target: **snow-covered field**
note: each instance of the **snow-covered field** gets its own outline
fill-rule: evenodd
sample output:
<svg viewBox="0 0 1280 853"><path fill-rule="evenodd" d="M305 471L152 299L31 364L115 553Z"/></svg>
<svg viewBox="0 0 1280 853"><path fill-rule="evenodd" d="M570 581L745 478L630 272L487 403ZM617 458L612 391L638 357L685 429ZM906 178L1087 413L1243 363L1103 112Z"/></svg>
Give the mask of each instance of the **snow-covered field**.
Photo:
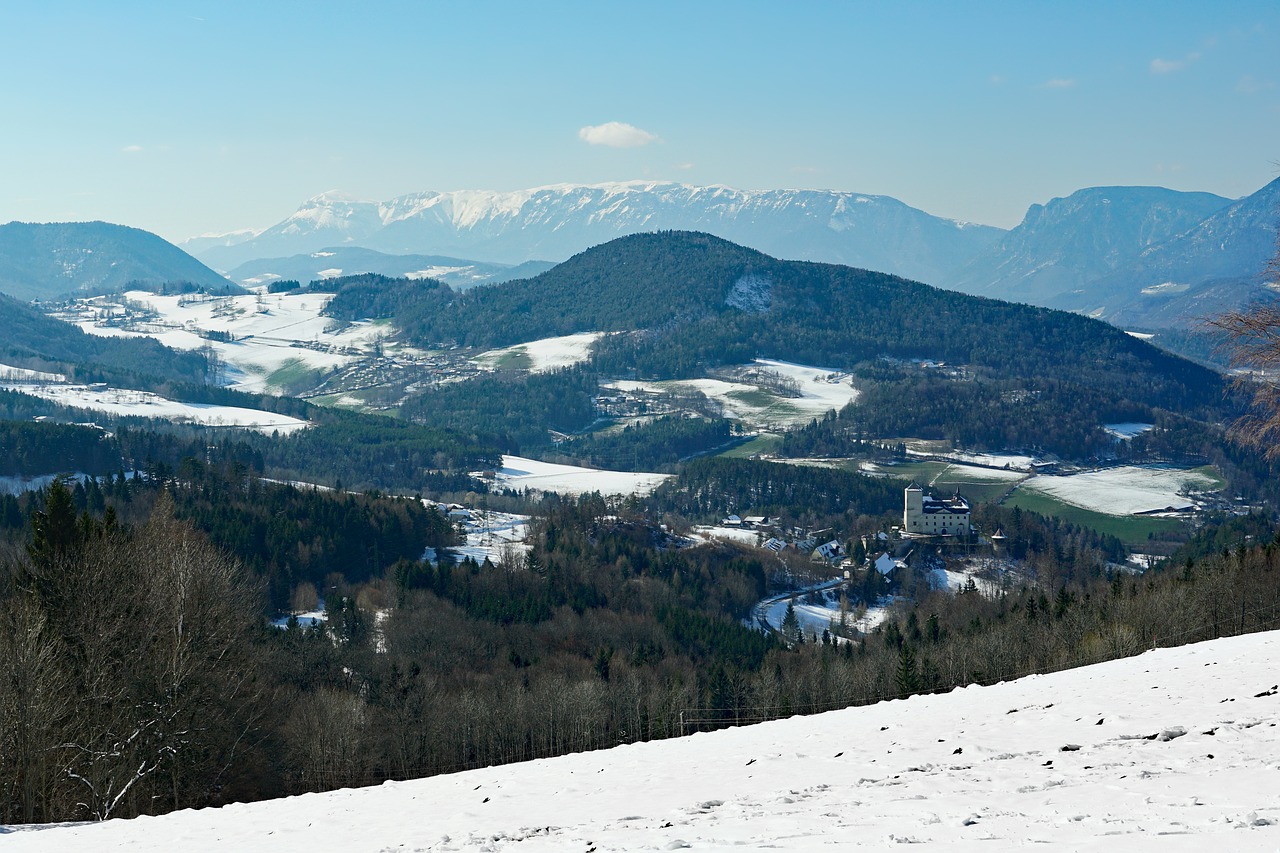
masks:
<svg viewBox="0 0 1280 853"><path fill-rule="evenodd" d="M111 389L100 390L81 385L73 385L0 383L0 387L43 398L63 405L123 416L166 419L175 422L253 429L265 433L277 431L284 434L306 427L308 422L291 416L238 407L177 402L146 391Z"/></svg>
<svg viewBox="0 0 1280 853"><path fill-rule="evenodd" d="M1021 454L1004 454L952 452L945 455L959 462L967 462L982 466L991 466L999 468L1008 468L1012 470L1029 471L1034 463L1041 461L1033 457Z"/></svg>
<svg viewBox="0 0 1280 853"><path fill-rule="evenodd" d="M752 365L781 375L795 382L800 394L799 398L775 395L767 386L709 378L684 380L656 381L618 380L605 385L619 390L659 393L699 392L722 406L725 417L762 427L785 427L803 424L833 409L838 410L858 398L858 392L849 382L848 375L834 369L807 366L784 362L758 359Z"/></svg>
<svg viewBox="0 0 1280 853"><path fill-rule="evenodd" d="M648 494L670 476L664 474L619 472L548 463L509 455L502 457L502 468L496 472L495 483L498 487L524 491L532 490L574 495L595 492L608 495Z"/></svg>
<svg viewBox="0 0 1280 853"><path fill-rule="evenodd" d="M1154 424L1149 423L1129 422L1120 423L1105 424L1104 429L1118 439L1127 440L1132 438L1154 428Z"/></svg>
<svg viewBox="0 0 1280 853"><path fill-rule="evenodd" d="M961 483L965 482L984 483L1013 482L1024 478L1028 475L1024 471L982 467L978 466L952 463L936 476L935 480L950 483ZM892 469L887 469L890 474Z"/></svg>
<svg viewBox="0 0 1280 853"><path fill-rule="evenodd" d="M466 532L465 544L448 549L460 560L470 557L482 565L486 558L497 566L510 552L522 555L530 549L525 542L528 535L528 516L490 511L474 510L470 519L465 522Z"/></svg>
<svg viewBox="0 0 1280 853"><path fill-rule="evenodd" d="M144 331L132 332L109 326L99 326L95 320L82 320L76 324L86 332L102 336L148 336L174 348L188 350L212 346L228 366L228 383L241 390L260 392L271 387L271 375L284 368L325 369L343 366L356 360L349 350L364 350L388 330L372 323L355 323L338 332L325 331L334 322L320 313L332 296L328 294L275 294L217 297L195 300L188 296L162 296L135 290L125 295L130 302L145 304L158 314L156 322L144 325ZM199 335L196 330L230 333L239 340L232 342L212 341ZM99 310L104 314L111 309L104 303Z"/></svg>
<svg viewBox="0 0 1280 853"><path fill-rule="evenodd" d="M1274 632L1207 642L1045 676L661 741L405 782L149 818L6 832L2 845L7 851L234 851L325 850L517 851L754 850L897 849L899 844L966 853L1047 848L1099 852L1275 851L1280 845L1280 727L1280 691L1275 690L1280 634Z"/></svg>
<svg viewBox="0 0 1280 853"><path fill-rule="evenodd" d="M849 374L830 368L824 368L766 359L756 359L754 363L796 382L802 395L799 401L801 407L816 415L820 415L831 409L838 410L857 399L859 392L850 383Z"/></svg>
<svg viewBox="0 0 1280 853"><path fill-rule="evenodd" d="M737 542L753 546L759 545L762 540L761 534L755 530L738 527L701 525L692 528L691 533L703 539L717 539Z"/></svg>
<svg viewBox="0 0 1280 853"><path fill-rule="evenodd" d="M32 476L0 476L0 494L18 495L29 490L36 490L47 487L58 475L54 474L45 474Z"/></svg>
<svg viewBox="0 0 1280 853"><path fill-rule="evenodd" d="M1060 476L1044 475L1031 478L1019 487L1049 495L1069 504L1107 514L1121 516L1196 503L1182 493L1188 490L1213 490L1220 487L1215 480L1201 472L1156 465L1144 466L1123 466L1092 472Z"/></svg>
<svg viewBox="0 0 1280 853"><path fill-rule="evenodd" d="M604 334L599 332L588 332L565 336L549 338L488 351L478 356L473 360L484 366L497 366L506 358L513 355L523 355L528 357L533 372L544 372L573 365L585 361L590 357L591 347Z"/></svg>

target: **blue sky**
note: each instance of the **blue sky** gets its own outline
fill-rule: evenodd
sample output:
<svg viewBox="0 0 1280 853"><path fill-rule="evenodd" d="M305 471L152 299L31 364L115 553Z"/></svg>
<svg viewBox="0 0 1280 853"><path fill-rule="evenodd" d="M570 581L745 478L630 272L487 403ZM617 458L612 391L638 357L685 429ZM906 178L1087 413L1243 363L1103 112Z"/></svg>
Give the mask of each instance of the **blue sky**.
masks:
<svg viewBox="0 0 1280 853"><path fill-rule="evenodd" d="M615 2L301 3L275 2L45 3L13 0L0 13L0 222L103 219L153 230L168 239L273 224L311 196L331 189L374 200L427 189L516 189L551 183L657 179L752 188L815 187L890 195L937 215L1012 227L1030 204L1097 185L1159 185L1240 197L1280 175L1280 5L1274 2L1060 3Z"/></svg>

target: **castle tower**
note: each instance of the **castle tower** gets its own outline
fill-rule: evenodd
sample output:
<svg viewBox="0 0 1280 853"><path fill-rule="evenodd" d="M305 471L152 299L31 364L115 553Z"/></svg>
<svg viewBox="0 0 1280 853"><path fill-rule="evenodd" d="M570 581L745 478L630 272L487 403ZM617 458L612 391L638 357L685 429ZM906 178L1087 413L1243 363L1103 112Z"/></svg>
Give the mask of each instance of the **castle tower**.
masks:
<svg viewBox="0 0 1280 853"><path fill-rule="evenodd" d="M903 527L905 533L918 533L923 531L923 489L918 483L912 482L904 491L904 508Z"/></svg>

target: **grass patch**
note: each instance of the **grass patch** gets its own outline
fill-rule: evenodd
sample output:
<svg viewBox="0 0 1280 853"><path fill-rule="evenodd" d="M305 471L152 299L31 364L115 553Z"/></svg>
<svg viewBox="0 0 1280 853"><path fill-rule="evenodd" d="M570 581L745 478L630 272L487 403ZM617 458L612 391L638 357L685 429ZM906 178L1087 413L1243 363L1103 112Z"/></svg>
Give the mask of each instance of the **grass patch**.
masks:
<svg viewBox="0 0 1280 853"><path fill-rule="evenodd" d="M1114 516L1070 505L1054 497L1030 490L1018 488L1004 502L1005 506L1016 507L1061 519L1065 521L1103 533L1113 535L1129 545L1145 544L1152 535L1158 538L1183 530L1183 522L1177 519L1130 516Z"/></svg>
<svg viewBox="0 0 1280 853"><path fill-rule="evenodd" d="M531 370L533 366L533 361L524 348L516 348L505 352L492 361L492 365L499 370Z"/></svg>
<svg viewBox="0 0 1280 853"><path fill-rule="evenodd" d="M971 502L992 502L1000 499L1014 486L1015 482L995 482L985 481L979 482L947 479L945 476L933 485L934 490L939 493L946 494L957 491Z"/></svg>
<svg viewBox="0 0 1280 853"><path fill-rule="evenodd" d="M1206 465L1192 469L1188 472L1200 475L1212 481L1213 487L1201 490L1208 491L1222 490L1227 486L1227 482L1215 466L1211 465Z"/></svg>
<svg viewBox="0 0 1280 853"><path fill-rule="evenodd" d="M315 387L323 379L323 371L309 366L304 362L298 359L289 359L280 367L267 376L267 384L281 390L288 395L295 395Z"/></svg>
<svg viewBox="0 0 1280 853"><path fill-rule="evenodd" d="M912 480L927 486L933 479L950 466L948 462L920 461L918 462L905 462L891 465L882 463L877 466L879 471L886 475L906 480ZM850 460L846 467L852 471L859 471L858 460Z"/></svg>
<svg viewBox="0 0 1280 853"><path fill-rule="evenodd" d="M758 389L756 390L734 390L727 392L725 396L749 406L761 409L766 409L778 403L779 399L776 395Z"/></svg>
<svg viewBox="0 0 1280 853"><path fill-rule="evenodd" d="M731 458L748 458L757 454L775 454L782 444L782 436L774 434L765 433L755 437L720 454L720 456Z"/></svg>

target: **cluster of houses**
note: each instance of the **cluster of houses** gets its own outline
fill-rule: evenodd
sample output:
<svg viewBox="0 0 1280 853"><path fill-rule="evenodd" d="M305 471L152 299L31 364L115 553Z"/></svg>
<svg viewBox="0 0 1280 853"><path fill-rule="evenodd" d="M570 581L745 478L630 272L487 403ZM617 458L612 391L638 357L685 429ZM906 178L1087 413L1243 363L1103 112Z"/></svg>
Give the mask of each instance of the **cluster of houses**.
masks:
<svg viewBox="0 0 1280 853"><path fill-rule="evenodd" d="M971 505L959 494L943 497L933 496L917 483L912 483L904 491L903 523L901 527L895 527L892 534L883 532L862 536L860 552L867 555L867 564L886 576L903 565L916 540L930 540L944 538L968 538L974 531L971 522ZM760 537L760 546L779 555L788 550L808 555L811 564L850 571L858 567L839 538L822 542L816 534L800 529L780 530L777 519L766 516L741 516L734 514L721 520L721 527L755 531Z"/></svg>

